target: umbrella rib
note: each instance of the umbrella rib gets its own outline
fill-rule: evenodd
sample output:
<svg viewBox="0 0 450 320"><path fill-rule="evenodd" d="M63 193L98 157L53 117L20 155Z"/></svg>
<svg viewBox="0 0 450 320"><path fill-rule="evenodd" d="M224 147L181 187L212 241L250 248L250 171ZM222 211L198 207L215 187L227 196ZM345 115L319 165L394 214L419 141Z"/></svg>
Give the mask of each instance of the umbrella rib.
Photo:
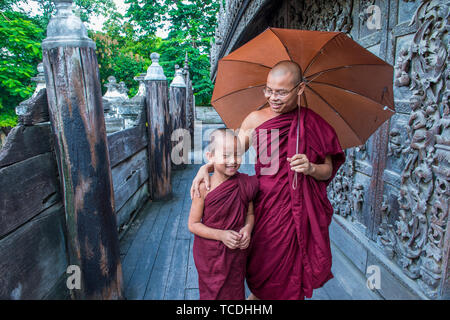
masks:
<svg viewBox="0 0 450 320"><path fill-rule="evenodd" d="M330 42L331 41L341 34L342 33L339 33L337 34L326 42L321 48L314 56L311 60L308 65L305 69L303 73L303 74L307 74L306 73L309 68L319 56L323 51L324 47L326 47Z"/></svg>
<svg viewBox="0 0 450 320"><path fill-rule="evenodd" d="M275 36L283 46L284 47L286 52L288 56L291 61L294 61L291 56L287 47L279 37L272 29L273 28L269 28L270 30Z"/></svg>
<svg viewBox="0 0 450 320"><path fill-rule="evenodd" d="M384 107L384 106L382 103L375 100L371 98L356 92L339 86L332 84L316 81L312 81L309 83L316 83L318 84L330 86L335 88L343 90L356 95L363 97L376 103ZM390 107L389 109L391 109Z"/></svg>
<svg viewBox="0 0 450 320"><path fill-rule="evenodd" d="M228 61L231 62L240 62L252 64L261 66L266 68L271 69L271 67L265 65L260 63L248 61L240 60L229 59L231 60L221 60L224 62Z"/></svg>
<svg viewBox="0 0 450 320"><path fill-rule="evenodd" d="M361 144L363 144L363 143L358 135L353 128L341 114L326 100L318 93L308 85L306 85L311 91L312 92L316 95L331 108L338 114L340 118L344 121L354 134Z"/></svg>
<svg viewBox="0 0 450 320"><path fill-rule="evenodd" d="M229 93L218 98L213 101L210 102L217 102L219 100L228 96L236 93L239 92L246 90L255 88L265 86L265 82L264 84L253 86L248 87L241 89L236 90Z"/></svg>
<svg viewBox="0 0 450 320"><path fill-rule="evenodd" d="M324 73L333 71L345 68L348 68L360 66L377 66L392 67L388 65L378 64L354 64L350 65L346 65L328 69L323 70L307 76L304 77L307 79L317 75L318 76Z"/></svg>

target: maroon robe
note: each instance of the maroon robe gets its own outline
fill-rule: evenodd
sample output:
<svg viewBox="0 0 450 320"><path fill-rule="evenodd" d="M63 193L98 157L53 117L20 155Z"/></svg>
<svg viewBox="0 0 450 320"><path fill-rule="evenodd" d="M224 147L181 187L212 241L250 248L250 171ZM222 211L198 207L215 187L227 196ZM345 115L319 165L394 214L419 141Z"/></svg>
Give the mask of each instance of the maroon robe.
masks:
<svg viewBox="0 0 450 320"><path fill-rule="evenodd" d="M327 197L326 188L329 183L345 160L345 155L342 150L334 129L314 111L303 107L267 120L255 129L253 142L257 155L255 170L260 186L259 192L254 202L255 210L255 224L247 264L247 282L251 291L260 299L302 299L312 297L312 290L321 286L333 276L331 272L331 253L328 229L333 213L333 209ZM296 154L297 133L299 110L300 112L299 145L298 153L306 154L310 162L318 164L323 163L326 155L332 155L333 169L331 177L325 181L320 181L297 172L297 187L293 189L294 172L286 158ZM279 129L278 149L272 139L270 129ZM266 141L270 163L265 156L264 141ZM263 174L272 165L276 171Z"/></svg>
<svg viewBox="0 0 450 320"><path fill-rule="evenodd" d="M194 259L198 273L200 300L241 300L245 299L244 281L248 248L244 250L238 249L230 249L221 242L200 237L196 235L194 239L193 251ZM237 172L207 194L205 198L202 222L206 226L217 229L239 231L245 224L249 202L255 198L258 190L258 181L256 177Z"/></svg>

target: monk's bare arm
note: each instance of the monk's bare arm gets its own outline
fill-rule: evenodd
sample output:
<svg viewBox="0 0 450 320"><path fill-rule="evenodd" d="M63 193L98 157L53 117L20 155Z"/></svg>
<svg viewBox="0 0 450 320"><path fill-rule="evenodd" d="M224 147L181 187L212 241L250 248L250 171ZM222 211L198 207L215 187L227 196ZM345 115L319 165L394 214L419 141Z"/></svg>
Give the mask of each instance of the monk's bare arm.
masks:
<svg viewBox="0 0 450 320"><path fill-rule="evenodd" d="M240 236L237 232L226 230L211 228L203 224L202 221L204 206L204 200L206 193L206 188L204 184L200 184L200 197L195 197L192 199L192 203L190 212L188 220L188 225L189 231L198 236L209 239L214 240L221 241L227 246L231 249L235 249L239 243Z"/></svg>
<svg viewBox="0 0 450 320"><path fill-rule="evenodd" d="M238 130L238 137L240 142L244 149L243 152L244 153L248 150L252 142L251 140L252 138L252 133L254 129L256 126L256 117L255 112L252 112L245 118L240 127Z"/></svg>
<svg viewBox="0 0 450 320"><path fill-rule="evenodd" d="M327 155L323 164L317 164L310 162L305 154L296 154L291 158L287 158L291 166L291 170L311 176L317 180L328 180L331 176L333 168L332 162L331 155Z"/></svg>

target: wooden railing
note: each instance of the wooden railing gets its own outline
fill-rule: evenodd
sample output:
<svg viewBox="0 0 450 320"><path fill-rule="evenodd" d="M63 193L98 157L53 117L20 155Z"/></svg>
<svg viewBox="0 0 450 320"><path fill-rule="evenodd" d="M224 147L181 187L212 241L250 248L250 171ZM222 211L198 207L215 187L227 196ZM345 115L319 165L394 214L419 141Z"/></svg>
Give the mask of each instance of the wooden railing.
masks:
<svg viewBox="0 0 450 320"><path fill-rule="evenodd" d="M41 74L45 74L45 81L38 84L35 94L16 108L20 123L7 135L0 154L0 299L47 299L58 298L89 299L123 299L121 267L118 244L119 235L129 226L138 211L146 202L171 198L171 170L173 165L170 157L172 131L178 127L193 131L194 102L187 64L171 86L167 84L156 54L152 55L153 62L144 78L144 91L137 107L140 111L133 122L127 128L107 134L94 44L86 35L81 20L74 29L70 0L57 1L57 16L50 21L43 45L44 68L40 67ZM69 265L75 265L81 271L81 288L69 290L67 284ZM71 20L71 28L67 28L68 16ZM153 77L155 69L160 78Z"/></svg>

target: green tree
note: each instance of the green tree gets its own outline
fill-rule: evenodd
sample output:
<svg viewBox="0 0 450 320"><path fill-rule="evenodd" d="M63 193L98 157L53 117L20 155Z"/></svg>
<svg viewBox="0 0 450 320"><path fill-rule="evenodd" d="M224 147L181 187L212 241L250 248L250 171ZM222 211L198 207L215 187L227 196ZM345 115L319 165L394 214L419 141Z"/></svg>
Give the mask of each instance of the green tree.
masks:
<svg viewBox="0 0 450 320"><path fill-rule="evenodd" d="M188 53L190 70L197 105L209 105L213 87L209 76L210 62L209 55L211 39L213 38L216 24L216 15L219 8L219 0L192 0L188 1L178 0L158 0L153 6L147 5L145 0L126 0L131 5L126 15L138 29L139 40L167 24L169 30L168 37L162 40L160 44L156 47L156 51L161 54L160 64L162 65L169 80L173 79L175 63L183 67L185 54ZM143 56L148 57L149 51Z"/></svg>
<svg viewBox="0 0 450 320"><path fill-rule="evenodd" d="M31 95L35 87L30 78L36 74L36 66L42 58L41 49L41 42L44 37L43 29L38 26L37 21L25 16L22 12L5 11L0 13L0 49L0 81L0 127L7 126L14 126L17 120L14 107Z"/></svg>
<svg viewBox="0 0 450 320"><path fill-rule="evenodd" d="M149 52L153 52L161 40L153 36L149 36L138 38L133 26L128 22L123 22L122 18L119 14L115 14L105 23L103 32L90 32L90 36L96 43L96 51L99 65L103 94L106 90L105 85L109 76L115 76L118 81L124 81L128 89L130 97L137 93L138 83L133 79L138 74L146 71L146 67L151 63Z"/></svg>
<svg viewBox="0 0 450 320"><path fill-rule="evenodd" d="M74 11L80 18L84 22L88 22L92 16L97 16L101 14L107 16L113 12L117 10L117 9L113 0L74 0ZM41 27L45 29L50 19L55 12L55 3L51 0L26 0L25 2L29 3L33 2L37 4L39 8L43 15L37 17L39 20ZM9 1L13 1L18 2L18 0L6 0Z"/></svg>
<svg viewBox="0 0 450 320"><path fill-rule="evenodd" d="M129 7L125 16L126 17L131 19L137 27L139 35L146 35L155 34L157 30L163 26L163 18L167 11L170 1L166 0L155 0L151 1L143 0L125 0L125 3L129 5Z"/></svg>

